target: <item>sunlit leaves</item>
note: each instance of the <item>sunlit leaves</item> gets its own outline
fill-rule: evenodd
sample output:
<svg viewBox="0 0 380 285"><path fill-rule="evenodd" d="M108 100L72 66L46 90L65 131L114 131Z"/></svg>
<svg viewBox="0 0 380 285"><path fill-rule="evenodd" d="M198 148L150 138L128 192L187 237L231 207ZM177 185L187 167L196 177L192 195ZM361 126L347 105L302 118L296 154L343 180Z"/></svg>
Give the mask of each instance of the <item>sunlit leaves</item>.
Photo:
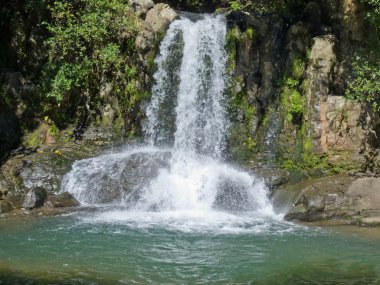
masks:
<svg viewBox="0 0 380 285"><path fill-rule="evenodd" d="M136 17L131 11L126 0L86 0L72 1L56 0L50 8L52 21L46 25L51 35L46 41L48 52L48 62L45 67L45 84L48 96L54 98L58 103L74 93L78 96L96 96L101 81L112 82L117 85L115 90L125 90L131 87L128 80L135 71L131 71L130 59L134 53L133 46L135 36L137 32Z"/></svg>

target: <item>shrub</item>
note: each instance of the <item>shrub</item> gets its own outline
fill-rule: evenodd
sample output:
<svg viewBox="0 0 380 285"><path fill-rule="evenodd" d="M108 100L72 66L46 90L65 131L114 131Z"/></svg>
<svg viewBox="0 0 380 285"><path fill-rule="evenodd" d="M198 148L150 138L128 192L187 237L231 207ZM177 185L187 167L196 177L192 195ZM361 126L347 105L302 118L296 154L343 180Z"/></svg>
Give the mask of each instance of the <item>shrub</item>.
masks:
<svg viewBox="0 0 380 285"><path fill-rule="evenodd" d="M368 104L376 111L380 111L380 65L376 60L372 61L368 57L358 57L354 60L352 65L354 74L354 79L350 82L346 91L346 96L357 101Z"/></svg>
<svg viewBox="0 0 380 285"><path fill-rule="evenodd" d="M364 42L361 50L352 61L353 78L349 83L346 92L347 97L358 101L370 105L374 111L379 112L380 110L380 0L361 0L364 7L365 16L369 29L368 41Z"/></svg>
<svg viewBox="0 0 380 285"><path fill-rule="evenodd" d="M50 6L51 18L51 23L45 23L51 35L45 42L48 52L48 60L44 70L44 79L43 86L47 96L55 106L63 106L74 108L80 105L87 105L89 101L95 109L101 99L99 93L102 83L111 83L113 92L117 96L122 98L124 102L135 95L135 88L131 87L131 83L136 75L136 69L133 65L134 43L137 30L137 18L131 10L126 0L85 0L71 1L57 0Z"/></svg>

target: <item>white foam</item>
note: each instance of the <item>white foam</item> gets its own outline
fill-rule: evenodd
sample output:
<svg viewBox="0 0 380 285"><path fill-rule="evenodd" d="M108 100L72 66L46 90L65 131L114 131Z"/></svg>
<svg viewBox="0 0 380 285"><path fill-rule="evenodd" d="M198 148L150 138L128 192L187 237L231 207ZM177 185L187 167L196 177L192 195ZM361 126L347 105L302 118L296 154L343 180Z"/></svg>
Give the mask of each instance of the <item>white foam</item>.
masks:
<svg viewBox="0 0 380 285"><path fill-rule="evenodd" d="M178 231L188 233L196 233L233 234L252 233L256 234L272 232L280 233L283 231L288 232L296 227L282 223L281 216L271 215L267 215L260 212L232 213L217 211L194 211L190 210L176 211L146 212L118 210L108 211L89 216L85 216L81 218L81 223L102 224L111 224L124 225L132 228L145 229L152 229L159 228L174 231Z"/></svg>

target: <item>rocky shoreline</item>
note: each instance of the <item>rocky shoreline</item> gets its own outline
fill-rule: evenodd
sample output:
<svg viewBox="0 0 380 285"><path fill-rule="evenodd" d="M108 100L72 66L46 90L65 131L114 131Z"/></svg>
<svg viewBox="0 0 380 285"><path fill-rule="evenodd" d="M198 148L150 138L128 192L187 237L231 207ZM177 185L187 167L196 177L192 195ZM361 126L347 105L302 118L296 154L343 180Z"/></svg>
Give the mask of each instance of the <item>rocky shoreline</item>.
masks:
<svg viewBox="0 0 380 285"><path fill-rule="evenodd" d="M319 222L328 221L330 225L340 225L344 224L365 226L380 226L380 178L375 176L370 176L362 177L343 174L338 175L306 180L296 183L284 185L274 191L273 198L273 204L277 212L285 213L284 219L289 221L308 222Z"/></svg>
<svg viewBox="0 0 380 285"><path fill-rule="evenodd" d="M71 168L72 163L76 160L87 158L98 154L104 151L104 146L89 141L78 143L67 143L59 147L55 146L46 146L34 149L20 148L13 152L11 156L0 168L0 217L4 217L22 215L54 215L68 212L81 204L68 192L60 193L60 185L62 178Z"/></svg>

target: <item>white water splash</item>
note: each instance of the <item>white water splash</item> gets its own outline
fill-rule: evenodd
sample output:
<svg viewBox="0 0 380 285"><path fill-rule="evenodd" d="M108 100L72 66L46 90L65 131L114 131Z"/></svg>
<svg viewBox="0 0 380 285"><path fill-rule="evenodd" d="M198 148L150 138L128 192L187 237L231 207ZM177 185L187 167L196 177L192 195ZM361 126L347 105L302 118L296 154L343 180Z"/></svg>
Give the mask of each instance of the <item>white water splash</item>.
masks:
<svg viewBox="0 0 380 285"><path fill-rule="evenodd" d="M218 224L223 217L231 220L230 213L247 212L264 215L273 214L267 195L264 183L253 176L223 162L226 149L226 138L229 128L229 122L227 118L225 94L227 78L225 73L227 57L225 49L226 41L226 22L222 15L216 16L204 15L194 22L185 17L172 23L160 47L160 54L156 60L158 70L154 76L156 83L152 90L152 100L146 111L147 117L145 128L147 140L151 147L146 148L137 147L130 150L81 161L75 163L71 172L67 174L62 184L62 191L70 191L81 203L90 204L114 203L128 207L130 218L140 216L139 220L144 223L143 215L149 220L152 215L160 220L170 219L174 216L188 221L189 216L202 220L215 220ZM123 220L124 216L117 212L104 214L98 219ZM162 144L168 148L162 149Z"/></svg>

